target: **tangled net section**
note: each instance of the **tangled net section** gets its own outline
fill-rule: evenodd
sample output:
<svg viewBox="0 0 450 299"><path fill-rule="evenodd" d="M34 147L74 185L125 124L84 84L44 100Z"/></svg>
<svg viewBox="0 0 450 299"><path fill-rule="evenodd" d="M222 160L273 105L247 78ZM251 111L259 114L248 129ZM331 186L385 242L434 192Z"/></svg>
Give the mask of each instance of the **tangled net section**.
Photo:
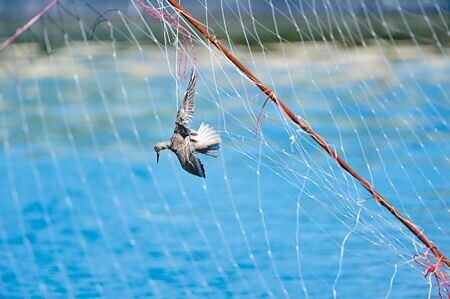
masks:
<svg viewBox="0 0 450 299"><path fill-rule="evenodd" d="M443 263L441 258L437 259L431 255L429 249L423 254L415 254L414 259L417 264L424 268L424 277L433 276L437 287L438 291L439 298L446 298L450 296L449 288L450 286L450 279L447 267L445 263Z"/></svg>

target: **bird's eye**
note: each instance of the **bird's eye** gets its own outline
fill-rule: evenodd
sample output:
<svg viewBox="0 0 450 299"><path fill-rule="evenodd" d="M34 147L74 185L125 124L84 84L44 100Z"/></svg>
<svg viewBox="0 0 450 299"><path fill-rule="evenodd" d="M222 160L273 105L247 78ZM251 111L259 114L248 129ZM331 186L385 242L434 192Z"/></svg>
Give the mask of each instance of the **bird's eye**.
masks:
<svg viewBox="0 0 450 299"><path fill-rule="evenodd" d="M158 149L155 145L154 147L154 151L158 151Z"/></svg>

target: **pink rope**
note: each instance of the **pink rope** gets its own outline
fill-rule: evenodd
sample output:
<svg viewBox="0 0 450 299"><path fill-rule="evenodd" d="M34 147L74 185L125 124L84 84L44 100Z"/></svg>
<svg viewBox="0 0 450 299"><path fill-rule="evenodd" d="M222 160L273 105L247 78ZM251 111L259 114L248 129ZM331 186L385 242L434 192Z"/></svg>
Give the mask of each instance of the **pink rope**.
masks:
<svg viewBox="0 0 450 299"><path fill-rule="evenodd" d="M448 273L441 269L446 266L442 261L442 257L438 259L434 263L435 258L429 254L430 250L429 248L424 254L415 254L413 257L416 263L423 267L425 269L424 273L424 277L431 275L433 275L435 279L438 292L439 299L450 298L450 278Z"/></svg>
<svg viewBox="0 0 450 299"><path fill-rule="evenodd" d="M192 55L194 66L194 68L197 68L197 62L196 60L194 43L192 37L192 36L188 30L180 24L178 20L167 12L162 12L152 7L145 4L140 0L135 0L139 7L150 16L158 20L167 22L171 26L179 30L181 34L181 42L182 46L180 55L179 56L179 61L177 74L179 79L186 79L187 59L189 53L187 43L188 38L191 48Z"/></svg>
<svg viewBox="0 0 450 299"><path fill-rule="evenodd" d="M11 44L17 38L27 30L41 18L60 0L54 0L50 3L46 7L30 20L22 27L18 29L17 30L13 35L3 42L0 46L0 51L2 50Z"/></svg>

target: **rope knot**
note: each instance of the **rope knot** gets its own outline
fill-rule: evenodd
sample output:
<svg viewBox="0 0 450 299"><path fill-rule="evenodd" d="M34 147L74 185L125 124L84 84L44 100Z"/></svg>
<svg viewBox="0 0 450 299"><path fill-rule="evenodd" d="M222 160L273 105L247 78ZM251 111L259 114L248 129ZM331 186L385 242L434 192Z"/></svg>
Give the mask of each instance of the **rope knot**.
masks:
<svg viewBox="0 0 450 299"><path fill-rule="evenodd" d="M435 246L430 247L425 253L421 254L415 254L413 257L415 262L419 265L424 268L424 277L428 277L430 274L434 276L437 288L438 288L438 294L440 299L446 298L450 298L450 280L449 273L441 269L447 265L443 261L444 256L440 256L437 260L433 255L430 255L430 252ZM444 295L448 295L445 298Z"/></svg>

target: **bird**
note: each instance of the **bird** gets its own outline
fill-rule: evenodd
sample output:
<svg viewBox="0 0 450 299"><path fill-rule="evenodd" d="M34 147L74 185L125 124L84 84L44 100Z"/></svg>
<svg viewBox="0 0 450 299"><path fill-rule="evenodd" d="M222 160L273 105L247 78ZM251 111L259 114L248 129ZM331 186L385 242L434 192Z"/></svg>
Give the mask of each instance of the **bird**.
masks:
<svg viewBox="0 0 450 299"><path fill-rule="evenodd" d="M157 163L159 163L160 152L167 149L171 150L177 157L183 169L193 175L205 178L205 171L202 163L196 154L199 153L214 157L218 157L221 141L219 134L209 125L203 122L200 125L197 131L189 128L188 126L194 117L195 103L194 97L197 78L195 68L191 73L190 79L182 103L177 112L173 134L168 141L159 142L154 145L154 149L157 155Z"/></svg>

